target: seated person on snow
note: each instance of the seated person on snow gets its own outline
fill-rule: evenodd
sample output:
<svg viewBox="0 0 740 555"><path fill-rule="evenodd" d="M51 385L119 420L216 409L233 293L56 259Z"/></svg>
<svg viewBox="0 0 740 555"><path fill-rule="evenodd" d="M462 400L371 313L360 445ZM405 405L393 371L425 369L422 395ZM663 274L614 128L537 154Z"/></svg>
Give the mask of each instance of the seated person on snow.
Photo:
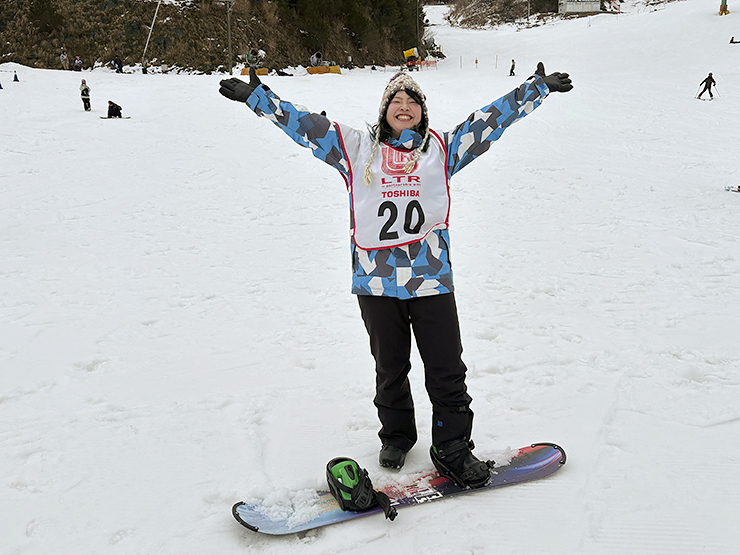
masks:
<svg viewBox="0 0 740 555"><path fill-rule="evenodd" d="M108 103L108 113L107 118L122 118L122 107L113 102L109 100Z"/></svg>

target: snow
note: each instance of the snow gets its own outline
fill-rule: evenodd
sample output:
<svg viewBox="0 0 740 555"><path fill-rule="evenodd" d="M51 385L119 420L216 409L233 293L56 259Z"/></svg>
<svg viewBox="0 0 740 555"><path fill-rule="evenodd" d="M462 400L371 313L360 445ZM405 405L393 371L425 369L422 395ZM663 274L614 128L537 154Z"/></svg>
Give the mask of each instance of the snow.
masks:
<svg viewBox="0 0 740 555"><path fill-rule="evenodd" d="M346 192L340 177L265 121L217 94L219 75L118 75L104 69L75 73L0 64L0 529L0 552L7 555L242 553L287 554L362 553L649 554L732 554L738 545L740 394L739 196L724 189L739 182L735 146L740 138L740 46L728 45L736 15L719 17L714 3L688 0L653 11L625 3L625 13L561 21L530 29L459 30L445 26L439 6L426 8L447 59L415 76L427 95L433 128L450 130L470 113L517 86L542 59L548 71L568 71L576 87L569 94L554 94L452 181L451 234L458 300L479 455L499 453L537 441L559 442L568 452L568 464L551 479L403 510L392 524L377 516L277 540L253 534L231 518L233 502L265 498L268 509L302 518L309 490L324 484L324 464L335 456L353 457L369 470L375 482L404 478L429 468L430 411L417 354L412 374L420 438L400 474L378 468L373 364L350 280ZM373 120L389 73L365 68L334 75L263 78L278 94L358 128ZM694 100L698 85L712 70L722 96L709 103ZM130 121L100 120L109 98L122 106ZM81 76L91 85L93 113L83 112L78 87ZM518 77L507 77L511 58L516 58Z"/></svg>

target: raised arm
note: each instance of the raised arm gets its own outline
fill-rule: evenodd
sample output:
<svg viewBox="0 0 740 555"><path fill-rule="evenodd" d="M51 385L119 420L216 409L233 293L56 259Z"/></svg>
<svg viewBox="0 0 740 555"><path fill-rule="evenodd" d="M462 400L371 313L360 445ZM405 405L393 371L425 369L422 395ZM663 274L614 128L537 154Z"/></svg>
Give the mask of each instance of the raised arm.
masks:
<svg viewBox="0 0 740 555"><path fill-rule="evenodd" d="M282 100L268 87L259 80L254 69L250 67L250 81L247 83L237 78L220 81L220 93L231 100L245 102L254 113L271 121L299 145L311 149L314 156L333 167L346 176L349 169L341 145L341 141L336 124L324 116L308 111L305 107Z"/></svg>
<svg viewBox="0 0 740 555"><path fill-rule="evenodd" d="M452 176L489 149L491 143L497 140L510 125L532 112L550 92L567 92L573 88L568 73L556 73L546 76L544 67L540 61L534 75L516 89L472 114L451 132L444 134L448 150L448 176Z"/></svg>

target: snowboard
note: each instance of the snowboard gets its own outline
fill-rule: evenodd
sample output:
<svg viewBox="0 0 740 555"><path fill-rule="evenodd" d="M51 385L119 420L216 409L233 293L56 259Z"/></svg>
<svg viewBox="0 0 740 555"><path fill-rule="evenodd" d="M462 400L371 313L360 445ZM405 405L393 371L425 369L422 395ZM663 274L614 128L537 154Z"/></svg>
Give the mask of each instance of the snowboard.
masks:
<svg viewBox="0 0 740 555"><path fill-rule="evenodd" d="M740 185L729 185L724 188L728 191L736 192L740 192Z"/></svg>
<svg viewBox="0 0 740 555"><path fill-rule="evenodd" d="M99 116L101 120L102 119L129 119L132 117L128 116L123 116L120 118L110 118L106 116Z"/></svg>
<svg viewBox="0 0 740 555"><path fill-rule="evenodd" d="M550 443L538 443L516 450L507 465L495 466L491 471L491 477L485 485L477 489L462 488L435 471L426 473L406 484L392 482L380 489L389 496L392 506L398 509L458 495L480 492L484 490L536 480L551 475L564 465L566 458L565 452L560 446ZM298 533L336 523L383 513L380 507L361 512L343 511L327 488L314 492L299 511L273 510L260 501L240 502L233 505L232 514L238 522L253 532L270 535L285 535Z"/></svg>

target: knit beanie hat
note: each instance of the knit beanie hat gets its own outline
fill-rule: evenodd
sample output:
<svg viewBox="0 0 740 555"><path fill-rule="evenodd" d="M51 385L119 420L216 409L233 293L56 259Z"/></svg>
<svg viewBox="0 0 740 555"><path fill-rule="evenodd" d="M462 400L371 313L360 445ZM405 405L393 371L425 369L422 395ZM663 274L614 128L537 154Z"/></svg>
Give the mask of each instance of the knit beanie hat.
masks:
<svg viewBox="0 0 740 555"><path fill-rule="evenodd" d="M418 127L418 131L422 136L422 141L414 151L413 156L406 162L404 169L407 174L412 172L420 156L429 135L428 115L425 96L417 82L407 73L400 72L392 77L384 91L379 109L378 123L376 127L375 140L372 148L371 155L364 172L364 182L367 186L372 182L371 164L380 141L380 130L385 121L388 106L396 93L402 90L410 93L421 101L422 111L421 122Z"/></svg>

